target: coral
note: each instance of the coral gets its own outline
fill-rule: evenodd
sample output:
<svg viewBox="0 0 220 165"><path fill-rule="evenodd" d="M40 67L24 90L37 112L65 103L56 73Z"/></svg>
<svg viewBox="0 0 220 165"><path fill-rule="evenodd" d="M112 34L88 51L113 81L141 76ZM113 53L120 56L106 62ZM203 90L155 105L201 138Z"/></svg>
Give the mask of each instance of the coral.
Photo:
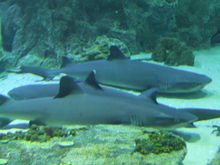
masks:
<svg viewBox="0 0 220 165"><path fill-rule="evenodd" d="M29 130L25 133L19 132L15 132L17 133L11 134L9 133L5 135L1 134L0 136L0 140L21 140L32 141L45 142L51 139L52 138L57 137L61 137L74 136L76 132L76 130L74 129L56 128L52 128L44 126L40 126L32 125Z"/></svg>
<svg viewBox="0 0 220 165"><path fill-rule="evenodd" d="M67 128L76 130L77 135L73 137L70 136L65 138L54 138L44 143L24 141L25 140L11 140L6 143L0 143L0 158L5 158L9 159L8 164L36 165L40 164L61 165L96 164L119 165L128 164L137 165L135 164L162 165L175 165L180 164L183 160L186 154L186 147L182 150L178 151L174 151L170 153L166 153L158 155L154 154L145 155L137 152L134 153L135 146L134 143L135 139L139 138L148 137L148 134L145 132L143 135L143 131L149 131L149 128L131 126L119 125L97 125L86 127L88 126L76 126L75 125ZM66 146L62 147L58 144L62 144L68 142L74 142L74 145L70 147Z"/></svg>
<svg viewBox="0 0 220 165"><path fill-rule="evenodd" d="M105 35L101 36L98 36L95 41L93 45L92 43L92 46L85 48L83 48L83 53L77 54L74 55L73 58L75 61L87 61L94 60L107 59L110 53L110 47L111 45L115 45L119 47L122 51L128 58L130 55L130 53L127 46L124 43L117 39L108 37Z"/></svg>
<svg viewBox="0 0 220 165"><path fill-rule="evenodd" d="M182 42L175 38L167 37L162 37L158 42L156 47L153 52L152 56L153 60L161 62L165 62L165 64L170 65L176 65L174 66L183 65L193 65L194 63L194 56L190 48L183 42Z"/></svg>
<svg viewBox="0 0 220 165"><path fill-rule="evenodd" d="M158 132L148 133L148 138L146 139L136 139L135 141L136 145L135 152L138 152L145 155L152 153L157 154L166 153L170 153L173 151L178 151L184 149L186 146L185 142L183 140L176 136L170 133L166 133L161 131L162 132Z"/></svg>

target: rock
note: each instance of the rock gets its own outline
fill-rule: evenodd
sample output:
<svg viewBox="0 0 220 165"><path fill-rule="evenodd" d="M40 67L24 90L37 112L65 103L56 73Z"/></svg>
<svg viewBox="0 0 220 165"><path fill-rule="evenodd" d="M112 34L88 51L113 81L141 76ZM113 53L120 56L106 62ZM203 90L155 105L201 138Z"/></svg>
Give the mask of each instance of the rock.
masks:
<svg viewBox="0 0 220 165"><path fill-rule="evenodd" d="M10 141L8 140L0 140L0 143L2 144L6 144Z"/></svg>
<svg viewBox="0 0 220 165"><path fill-rule="evenodd" d="M182 1L176 0L156 0L152 1L134 0L110 0L106 1L98 0L95 2L87 0L83 1L79 0L60 2L60 0L32 0L31 2L26 0L5 0L0 2L0 13L2 20L2 43L4 50L8 52L7 58L6 62L12 66L20 65L24 62L29 65L34 61L29 58L30 62L24 60L24 56L34 57L40 61L34 64L37 66L58 67L61 62L61 56L67 56L71 57L77 54L75 58L79 61L103 58L95 53L107 52L103 46L97 47L96 39L101 36L105 36L110 39L113 39L121 44L127 46L131 54L143 52L148 52L154 49L158 40L162 37L173 37L184 42L194 48L206 48L210 46L210 39L213 44L213 37L219 33L220 21L219 22L220 12L220 8L218 1L202 0L186 0ZM2 68L7 69L9 65ZM187 55L191 52L185 52ZM172 56L170 61L173 61Z"/></svg>
<svg viewBox="0 0 220 165"><path fill-rule="evenodd" d="M96 38L95 42L90 47L86 48L84 48L83 52L79 54L75 54L75 55L71 57L76 61L85 61L96 60L107 59L107 58L110 54L110 46L114 45L118 46L120 50L124 53L125 56L130 57L130 53L127 47L124 43L117 39L113 38L108 38L108 37L104 35L105 36L100 36Z"/></svg>
<svg viewBox="0 0 220 165"><path fill-rule="evenodd" d="M177 165L181 163L185 156L186 152L186 148L185 143L180 139L182 138L177 137L183 145L177 151L173 151L169 153L165 153L155 154L149 150L149 154L147 155L137 152L136 147L135 140L140 138L147 139L147 134L142 128L129 126L107 126L99 125L92 128L87 131L77 135L74 139L75 143L74 146L66 155L62 160L64 162L69 162L72 164L80 163L89 164L107 164L111 165L116 164L120 165L125 164L140 164L145 163L143 164L172 165ZM171 136L176 137L175 134ZM167 142L163 142L164 145ZM160 144L160 142L157 143Z"/></svg>
<svg viewBox="0 0 220 165"><path fill-rule="evenodd" d="M159 40L152 54L152 59L156 61L163 62L168 65L172 65L176 66L181 65L190 65L190 66L194 64L194 56L190 48L186 46L187 45L183 42L182 42L175 38L168 37L164 37Z"/></svg>
<svg viewBox="0 0 220 165"><path fill-rule="evenodd" d="M137 164L175 165L180 165L186 154L186 147L182 139L173 134L162 132L158 132L155 130L151 130L142 127L115 125L97 125L85 130L81 130L82 127L77 131L75 136L60 137L52 138L46 142L32 142L21 140L12 140L5 144L0 144L0 156L9 153L11 154L7 163L12 164L24 165L35 164L94 164L99 165L106 164L110 165ZM156 152L154 152L150 149L147 154L141 153L137 148L137 139L147 140L154 140L153 144ZM153 139L149 138L151 135ZM61 147L57 144L61 144Z"/></svg>
<svg viewBox="0 0 220 165"><path fill-rule="evenodd" d="M75 144L74 143L73 141L62 141L58 143L58 146L62 148L71 147Z"/></svg>

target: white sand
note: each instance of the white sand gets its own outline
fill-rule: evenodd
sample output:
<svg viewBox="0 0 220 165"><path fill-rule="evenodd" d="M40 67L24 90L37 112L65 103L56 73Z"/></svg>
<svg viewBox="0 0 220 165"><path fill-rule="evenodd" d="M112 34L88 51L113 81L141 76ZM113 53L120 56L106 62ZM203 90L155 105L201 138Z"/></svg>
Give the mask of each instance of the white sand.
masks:
<svg viewBox="0 0 220 165"><path fill-rule="evenodd" d="M212 78L213 80L204 90L208 95L202 98L196 99L190 99L158 98L158 101L167 105L178 107L194 107L220 109L220 47L216 47L208 50L202 50L194 52L196 56L195 67L190 67L186 66L176 67L179 68L205 74ZM205 165L213 159L217 151L220 147L220 137L216 137L216 135L211 133L213 129L211 126L214 124L220 125L220 119L214 120L203 122L197 122L196 125L198 128L191 129L187 128L181 128L180 130L188 132L198 133L201 137L201 139L193 143L187 143L188 152L186 157L184 161L184 165ZM43 82L35 82L42 79L40 77L29 74L16 75L11 73L6 79L0 81L0 94L6 95L8 91L15 87L28 84L39 83Z"/></svg>
<svg viewBox="0 0 220 165"><path fill-rule="evenodd" d="M161 97L156 100L161 103L178 108L190 107L220 109L220 46L213 48L204 50L194 51L195 57L195 65L192 67L187 66L183 66L175 67L181 69L195 72L199 73L204 74L212 78L212 82L205 87L203 91L208 94L204 98L190 99L185 99L169 98ZM220 137L218 137L214 134L215 133L211 134L213 130L212 125L220 125L220 119L216 119L214 120L199 122L194 123L199 128L182 128L178 130L182 130L180 131L195 133L200 135L200 140L192 143L187 143L188 152L184 161L184 165L207 165L214 157L220 147ZM145 59L143 54L141 58ZM149 58L149 54L145 57Z"/></svg>
<svg viewBox="0 0 220 165"><path fill-rule="evenodd" d="M190 107L207 108L220 109L220 47L210 49L206 50L202 50L194 52L196 56L195 65L194 67L189 67L185 66L177 67L187 70L205 74L212 78L213 81L208 85L206 86L204 90L208 95L202 98L194 99L178 99L158 98L159 102L172 106L177 107ZM187 128L180 129L186 131L200 134L201 138L200 140L194 143L187 143L188 152L186 157L184 161L184 165L207 165L214 157L216 153L220 147L220 137L216 137L216 135L210 133L214 130L211 126L215 124L220 126L220 119L215 119L217 120L212 120L204 122L198 122L194 124L199 128L191 129L185 129Z"/></svg>

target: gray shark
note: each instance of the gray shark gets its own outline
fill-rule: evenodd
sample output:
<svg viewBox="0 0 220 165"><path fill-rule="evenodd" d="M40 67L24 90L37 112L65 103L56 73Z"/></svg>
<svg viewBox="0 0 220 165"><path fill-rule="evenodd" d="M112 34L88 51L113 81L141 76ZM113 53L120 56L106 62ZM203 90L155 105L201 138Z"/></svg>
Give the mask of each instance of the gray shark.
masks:
<svg viewBox="0 0 220 165"><path fill-rule="evenodd" d="M96 70L96 78L99 83L102 84L115 87L134 90L139 91L144 91L151 88L156 88L161 93L188 93L198 91L206 85L211 82L211 78L210 78L205 75L194 73L156 64L137 61L130 60L122 54L122 52L115 46L111 46L110 51L111 53L107 60L102 60L92 61L81 63L76 64L64 57L64 63L60 69L50 69L35 67L22 66L17 73L32 73L41 76L45 79L52 79L56 75L63 73L82 79L84 79L87 77L91 70Z"/></svg>
<svg viewBox="0 0 220 165"><path fill-rule="evenodd" d="M54 96L58 93L59 89L59 84L51 83L47 84L34 84L21 86L13 89L8 92L8 95L12 98L16 100L22 100L34 98L46 97L50 97Z"/></svg>
<svg viewBox="0 0 220 165"><path fill-rule="evenodd" d="M14 88L8 92L8 95L15 100L21 100L37 98L48 97L53 97L59 93L60 84L58 83L49 83L45 84L35 84L25 85ZM101 87L96 80L95 75L95 71L91 71L85 81L79 81L79 80L72 77L71 76L72 81L73 81L79 85L82 90L83 90L87 93L94 94L99 94L103 95L103 91L105 92L104 94L107 95L111 95L123 97L128 97L131 95L126 92L122 91L121 91L107 87ZM68 84L65 85L68 86ZM101 90L96 90L99 89Z"/></svg>
<svg viewBox="0 0 220 165"><path fill-rule="evenodd" d="M0 96L0 117L14 119L36 120L51 126L59 126L69 124L128 124L145 126L162 128L177 127L190 123L198 119L195 115L183 111L179 111L174 108L158 104L155 99L154 90L152 90L145 92L139 96L126 93L122 93L118 91L113 94L112 89L107 92L96 83L89 80L84 83L89 88L88 89L80 87L72 78L66 76L61 78L59 92L55 97L44 97L32 99L20 100L11 100L4 96Z"/></svg>
<svg viewBox="0 0 220 165"><path fill-rule="evenodd" d="M15 88L11 90L8 94L14 99L20 100L38 98L48 97L52 97L58 94L59 92L60 84L56 84L52 83L54 84L37 84L27 85ZM101 95L110 96L116 98L121 99L129 98L127 99L138 98L131 94L121 91L109 88L104 87L100 87L98 83L95 78L95 73L96 72L92 71L84 82L79 82L79 81L72 78L73 81L77 82L77 85L85 92L94 95ZM181 109L175 109L178 111L186 112L194 115L198 118L197 121L202 120L206 120L220 117L220 111L218 110L211 109L193 108L185 108ZM145 96L144 102L148 101L151 103L158 104L156 100L157 89L152 89L144 92L139 96L141 97ZM62 83L63 88L70 88L68 83ZM167 106L163 105L160 109L167 109Z"/></svg>

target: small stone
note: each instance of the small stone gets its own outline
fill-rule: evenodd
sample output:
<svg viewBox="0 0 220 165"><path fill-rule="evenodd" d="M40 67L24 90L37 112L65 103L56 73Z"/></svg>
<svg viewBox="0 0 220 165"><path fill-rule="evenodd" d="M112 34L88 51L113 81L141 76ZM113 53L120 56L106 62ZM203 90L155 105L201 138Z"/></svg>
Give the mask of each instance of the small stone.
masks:
<svg viewBox="0 0 220 165"><path fill-rule="evenodd" d="M8 159L0 158L0 165L6 165L8 163Z"/></svg>
<svg viewBox="0 0 220 165"><path fill-rule="evenodd" d="M62 141L64 142L60 142L59 141L58 146L62 148L71 147L75 144L74 143L73 141Z"/></svg>
<svg viewBox="0 0 220 165"><path fill-rule="evenodd" d="M2 144L6 144L10 141L8 140L1 140L0 143Z"/></svg>

